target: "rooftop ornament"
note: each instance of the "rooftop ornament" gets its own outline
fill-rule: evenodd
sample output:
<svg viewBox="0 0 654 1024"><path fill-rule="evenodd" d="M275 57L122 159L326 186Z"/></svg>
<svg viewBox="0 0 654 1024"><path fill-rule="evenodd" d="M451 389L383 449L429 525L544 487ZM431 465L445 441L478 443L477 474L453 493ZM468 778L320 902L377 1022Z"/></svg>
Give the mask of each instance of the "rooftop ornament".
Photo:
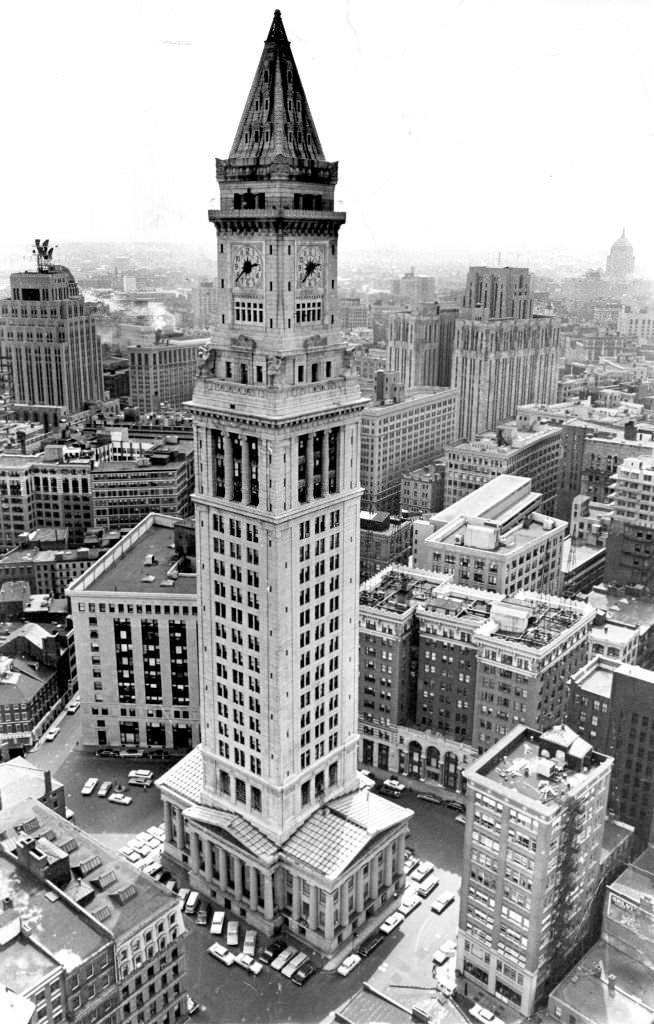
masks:
<svg viewBox="0 0 654 1024"><path fill-rule="evenodd" d="M54 246L50 248L49 239L42 241L38 237L35 241L35 246L31 253L36 256L37 264L37 268L39 272L48 272L52 267Z"/></svg>

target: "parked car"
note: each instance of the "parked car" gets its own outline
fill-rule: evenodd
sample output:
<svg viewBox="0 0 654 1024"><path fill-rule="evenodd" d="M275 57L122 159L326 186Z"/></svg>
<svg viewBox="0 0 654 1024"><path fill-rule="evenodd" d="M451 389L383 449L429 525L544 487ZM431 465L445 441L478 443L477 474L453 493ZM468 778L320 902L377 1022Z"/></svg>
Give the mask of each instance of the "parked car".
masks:
<svg viewBox="0 0 654 1024"><path fill-rule="evenodd" d="M389 934L397 928L404 920L404 916L398 911L394 911L380 926L380 932L384 934Z"/></svg>
<svg viewBox="0 0 654 1024"><path fill-rule="evenodd" d="M412 879L416 882L421 882L425 880L429 874L433 872L434 868L434 864L428 860L424 860L419 862L417 866L412 873Z"/></svg>
<svg viewBox="0 0 654 1024"><path fill-rule="evenodd" d="M445 806L460 813L465 812L467 806L463 802L452 799L445 802Z"/></svg>
<svg viewBox="0 0 654 1024"><path fill-rule="evenodd" d="M381 943L383 941L384 935L381 931L377 931L368 936L359 944L358 952L361 956L366 957L372 953Z"/></svg>
<svg viewBox="0 0 654 1024"><path fill-rule="evenodd" d="M190 1016L194 1015L200 1008L200 1004L196 1001L189 995L187 995L187 1014Z"/></svg>
<svg viewBox="0 0 654 1024"><path fill-rule="evenodd" d="M280 971L298 952L296 947L289 945L284 948L271 963L270 965L273 970Z"/></svg>
<svg viewBox="0 0 654 1024"><path fill-rule="evenodd" d="M455 899L455 894L445 890L431 905L431 910L438 914L442 913Z"/></svg>
<svg viewBox="0 0 654 1024"><path fill-rule="evenodd" d="M304 985L313 975L317 973L317 969L314 963L308 957L297 969L291 978L292 983L300 987Z"/></svg>
<svg viewBox="0 0 654 1024"><path fill-rule="evenodd" d="M195 890L191 890L188 895L184 907L184 911L186 914L191 916L196 914L199 905L200 899L199 893Z"/></svg>
<svg viewBox="0 0 654 1024"><path fill-rule="evenodd" d="M227 966L231 966L235 961L235 955L225 947L216 941L208 949L209 954Z"/></svg>
<svg viewBox="0 0 654 1024"><path fill-rule="evenodd" d="M196 916L196 923L200 926L206 926L208 919L208 910L206 904L201 903L198 908Z"/></svg>
<svg viewBox="0 0 654 1024"><path fill-rule="evenodd" d="M50 742L56 739L60 732L60 728L56 726L52 726L45 734L45 741Z"/></svg>
<svg viewBox="0 0 654 1024"><path fill-rule="evenodd" d="M441 796L429 793L422 792L416 794L417 799L435 804L440 805L444 802Z"/></svg>
<svg viewBox="0 0 654 1024"><path fill-rule="evenodd" d="M382 795L389 796L398 799L405 790L406 786L394 779L387 779L382 784L381 789Z"/></svg>
<svg viewBox="0 0 654 1024"><path fill-rule="evenodd" d="M455 822L461 824L465 825L466 823L466 815L464 814L458 814L455 818Z"/></svg>
<svg viewBox="0 0 654 1024"><path fill-rule="evenodd" d="M187 900L191 890L187 887L181 887L178 894L180 902L180 910L184 911Z"/></svg>
<svg viewBox="0 0 654 1024"><path fill-rule="evenodd" d="M470 1016L482 1022L482 1024L501 1024L501 1018L488 1009L478 1004L474 1004L469 1011Z"/></svg>
<svg viewBox="0 0 654 1024"><path fill-rule="evenodd" d="M133 785L140 786L144 788L148 788L154 784L154 774L151 770L139 769L129 771L128 776L128 784Z"/></svg>
<svg viewBox="0 0 654 1024"><path fill-rule="evenodd" d="M132 797L126 794L113 792L107 798L109 802L115 803L126 806L130 805L132 802Z"/></svg>
<svg viewBox="0 0 654 1024"><path fill-rule="evenodd" d="M405 875L410 874L418 865L418 859L414 856L410 854L405 853L404 864L403 870Z"/></svg>
<svg viewBox="0 0 654 1024"><path fill-rule="evenodd" d="M98 778L91 777L86 780L81 790L81 795L91 795L95 788L98 783Z"/></svg>
<svg viewBox="0 0 654 1024"><path fill-rule="evenodd" d="M108 796L112 788L112 784L111 781L105 781L101 782L99 787L97 791L97 796L103 798Z"/></svg>
<svg viewBox="0 0 654 1024"><path fill-rule="evenodd" d="M337 973L341 976L346 977L360 964L362 959L361 955L353 953L348 956L339 966L337 969Z"/></svg>
<svg viewBox="0 0 654 1024"><path fill-rule="evenodd" d="M80 709L81 703L79 698L73 698L68 704L66 708L67 714L74 714Z"/></svg>
<svg viewBox="0 0 654 1024"><path fill-rule="evenodd" d="M272 964L282 951L286 949L286 942L280 938L275 938L260 954L259 959L266 964Z"/></svg>
<svg viewBox="0 0 654 1024"><path fill-rule="evenodd" d="M263 969L263 964L258 961L254 957L243 952L239 952L235 957L235 962L240 966L247 970L254 975L258 975Z"/></svg>
<svg viewBox="0 0 654 1024"><path fill-rule="evenodd" d="M422 904L420 898L415 890L407 890L404 895L397 911L405 918Z"/></svg>
<svg viewBox="0 0 654 1024"><path fill-rule="evenodd" d="M437 966L441 966L446 963L449 958L450 960L450 954L445 952L442 947L433 953L432 959L432 963Z"/></svg>
<svg viewBox="0 0 654 1024"><path fill-rule="evenodd" d="M102 748L96 751L96 756L103 757L118 757L120 753L112 748Z"/></svg>
<svg viewBox="0 0 654 1024"><path fill-rule="evenodd" d="M226 941L228 946L238 945L240 939L239 934L239 923L233 920L228 922L227 926Z"/></svg>
<svg viewBox="0 0 654 1024"><path fill-rule="evenodd" d="M243 947L243 953L253 958L255 957L256 953L257 932L253 929L246 929Z"/></svg>
<svg viewBox="0 0 654 1024"><path fill-rule="evenodd" d="M430 895L433 890L439 885L439 880L436 876L432 874L417 888L417 893L421 898L425 898Z"/></svg>
<svg viewBox="0 0 654 1024"><path fill-rule="evenodd" d="M297 969L307 958L306 952L296 952L294 956L282 967L281 972L282 975L290 979Z"/></svg>
<svg viewBox="0 0 654 1024"><path fill-rule="evenodd" d="M212 935L220 935L223 930L225 919L225 912L221 910L218 910L213 913L210 930Z"/></svg>

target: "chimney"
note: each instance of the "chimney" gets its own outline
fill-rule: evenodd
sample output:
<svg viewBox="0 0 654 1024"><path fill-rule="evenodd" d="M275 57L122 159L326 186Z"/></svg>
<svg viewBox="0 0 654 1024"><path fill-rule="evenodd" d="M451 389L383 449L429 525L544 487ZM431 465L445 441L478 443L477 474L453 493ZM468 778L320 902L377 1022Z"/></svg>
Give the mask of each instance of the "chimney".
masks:
<svg viewBox="0 0 654 1024"><path fill-rule="evenodd" d="M44 785L45 787L44 800L43 802L49 805L52 794L51 773L49 769L45 769L43 773L44 777Z"/></svg>

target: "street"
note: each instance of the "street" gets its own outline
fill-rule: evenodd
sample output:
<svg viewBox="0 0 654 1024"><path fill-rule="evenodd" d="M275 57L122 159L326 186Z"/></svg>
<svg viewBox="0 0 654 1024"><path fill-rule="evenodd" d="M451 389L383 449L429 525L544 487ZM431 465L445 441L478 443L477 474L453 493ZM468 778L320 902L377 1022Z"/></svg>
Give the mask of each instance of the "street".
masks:
<svg viewBox="0 0 654 1024"><path fill-rule="evenodd" d="M188 991L202 1008L193 1019L200 1024L311 1022L323 1021L367 981L407 1008L434 991L432 976L432 954L444 941L456 939L464 827L455 821L456 811L419 800L410 792L400 799L415 812L407 844L418 858L433 861L440 886L345 979L333 973L320 972L301 989L267 966L257 978L244 972L238 965L227 967L210 958L206 951L212 941L208 927L198 927L192 918L185 918L189 930L187 961ZM65 787L68 806L75 812L76 823L116 851L133 835L163 818L157 789L128 788L134 802L129 807L115 805L94 795L83 797L79 791L88 776L126 783L128 770L136 766L152 768L157 777L167 769L168 762L95 757L77 748L81 722L79 713L60 719L61 732L54 742L42 744L27 758L40 768L48 768ZM439 916L429 909L437 895L447 889L457 893L457 899Z"/></svg>

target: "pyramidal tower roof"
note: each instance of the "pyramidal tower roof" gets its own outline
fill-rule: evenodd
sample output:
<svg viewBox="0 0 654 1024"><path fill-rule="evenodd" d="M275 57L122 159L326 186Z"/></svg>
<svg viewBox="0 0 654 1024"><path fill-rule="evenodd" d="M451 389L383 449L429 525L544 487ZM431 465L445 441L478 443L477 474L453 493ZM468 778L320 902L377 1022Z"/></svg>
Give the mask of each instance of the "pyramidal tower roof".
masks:
<svg viewBox="0 0 654 1024"><path fill-rule="evenodd" d="M229 163L254 167L270 164L277 159L284 158L293 166L299 169L326 162L279 10L275 10L273 19L229 156Z"/></svg>

